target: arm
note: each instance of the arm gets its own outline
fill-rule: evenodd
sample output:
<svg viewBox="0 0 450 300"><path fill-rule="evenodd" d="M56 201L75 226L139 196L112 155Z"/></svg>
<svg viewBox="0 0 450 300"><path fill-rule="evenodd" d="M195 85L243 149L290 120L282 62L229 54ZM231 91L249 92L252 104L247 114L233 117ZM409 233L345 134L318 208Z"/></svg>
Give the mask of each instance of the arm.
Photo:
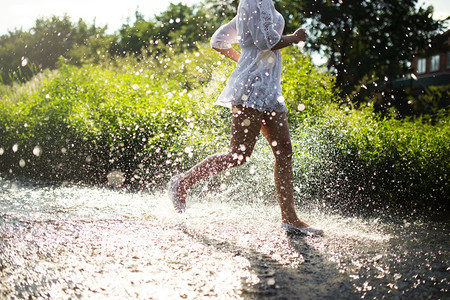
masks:
<svg viewBox="0 0 450 300"><path fill-rule="evenodd" d="M241 54L231 47L231 44L238 42L238 38L236 24L236 16L227 24L221 26L213 35L211 39L211 47L226 57L231 59L236 62L239 60L240 55Z"/></svg>
<svg viewBox="0 0 450 300"><path fill-rule="evenodd" d="M238 62L238 61L240 57L240 53L233 48L226 49L222 49L216 48L213 47L213 49L217 51L221 54L230 59L236 62Z"/></svg>
<svg viewBox="0 0 450 300"><path fill-rule="evenodd" d="M306 41L306 33L304 29L297 29L294 34L290 35L283 35L280 40L271 50L278 50L298 43L302 41Z"/></svg>

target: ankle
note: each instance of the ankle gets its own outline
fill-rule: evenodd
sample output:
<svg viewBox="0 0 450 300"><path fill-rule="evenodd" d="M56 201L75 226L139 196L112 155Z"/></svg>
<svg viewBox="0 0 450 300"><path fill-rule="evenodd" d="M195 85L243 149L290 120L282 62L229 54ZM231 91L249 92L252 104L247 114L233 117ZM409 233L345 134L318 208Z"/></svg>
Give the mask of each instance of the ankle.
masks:
<svg viewBox="0 0 450 300"><path fill-rule="evenodd" d="M310 227L310 225L304 221L300 219L297 217L293 218L282 218L282 222L287 224L292 225L296 227L303 228Z"/></svg>

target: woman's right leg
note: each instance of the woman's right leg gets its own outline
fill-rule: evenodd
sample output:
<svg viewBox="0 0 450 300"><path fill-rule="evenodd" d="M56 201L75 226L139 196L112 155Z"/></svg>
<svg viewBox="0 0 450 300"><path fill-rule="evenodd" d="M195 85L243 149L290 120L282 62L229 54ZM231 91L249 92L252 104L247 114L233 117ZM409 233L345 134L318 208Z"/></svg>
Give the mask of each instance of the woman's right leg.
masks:
<svg viewBox="0 0 450 300"><path fill-rule="evenodd" d="M230 168L243 164L249 159L260 132L262 119L262 113L256 110L240 106L232 106L232 122L230 146L228 152L215 154L208 157L185 173L178 183L177 195L179 200L183 203L185 203L188 190L197 182L202 179L219 173Z"/></svg>

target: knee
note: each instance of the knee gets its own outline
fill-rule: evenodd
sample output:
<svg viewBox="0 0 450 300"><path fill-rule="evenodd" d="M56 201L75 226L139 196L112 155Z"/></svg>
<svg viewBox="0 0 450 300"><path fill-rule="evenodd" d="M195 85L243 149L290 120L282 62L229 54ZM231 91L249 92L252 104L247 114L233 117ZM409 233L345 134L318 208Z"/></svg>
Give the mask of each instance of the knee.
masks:
<svg viewBox="0 0 450 300"><path fill-rule="evenodd" d="M229 159L228 164L229 162L230 167L234 167L239 166L244 164L250 160L251 151L230 151L229 154Z"/></svg>
<svg viewBox="0 0 450 300"><path fill-rule="evenodd" d="M243 144L241 144L241 145L233 147L231 147L228 153L229 153L229 162L233 168L234 167L237 166L242 165L249 161L253 150L253 146L247 146Z"/></svg>

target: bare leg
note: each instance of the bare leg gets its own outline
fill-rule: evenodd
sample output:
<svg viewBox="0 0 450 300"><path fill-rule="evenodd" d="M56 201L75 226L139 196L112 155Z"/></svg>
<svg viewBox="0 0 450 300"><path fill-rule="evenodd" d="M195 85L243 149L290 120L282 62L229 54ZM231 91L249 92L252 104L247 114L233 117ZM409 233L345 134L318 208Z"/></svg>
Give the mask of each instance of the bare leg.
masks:
<svg viewBox="0 0 450 300"><path fill-rule="evenodd" d="M274 176L278 199L281 210L282 222L302 228L303 227L310 227L307 223L298 218L295 209L293 185L292 154L292 146L289 131L289 126L286 117L286 113L273 113L270 115L265 115L263 122L262 131L272 148L275 157Z"/></svg>
<svg viewBox="0 0 450 300"><path fill-rule="evenodd" d="M209 176L217 174L225 170L242 164L247 161L251 154L260 132L262 119L262 113L250 108L245 108L241 106L233 106L232 110L233 114L232 122L230 148L228 152L211 155L185 173L179 182L177 192L178 197L181 202L185 203L188 190L198 181Z"/></svg>

